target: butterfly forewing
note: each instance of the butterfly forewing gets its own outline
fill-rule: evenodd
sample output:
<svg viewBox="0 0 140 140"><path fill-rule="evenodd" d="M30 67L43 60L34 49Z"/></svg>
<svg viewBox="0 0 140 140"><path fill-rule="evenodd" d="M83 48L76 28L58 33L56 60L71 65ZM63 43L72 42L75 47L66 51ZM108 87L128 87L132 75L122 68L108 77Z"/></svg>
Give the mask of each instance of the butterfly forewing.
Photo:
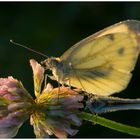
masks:
<svg viewBox="0 0 140 140"><path fill-rule="evenodd" d="M107 96L125 89L129 82L131 77L131 71L132 71L134 67L139 53L140 44L139 40L140 24L138 21L129 20L131 21L127 21L116 24L105 29L83 40L75 45L63 54L60 58L61 60L66 62L67 63L71 63L72 68L72 72L70 73L69 78L71 85L82 89L94 94Z"/></svg>

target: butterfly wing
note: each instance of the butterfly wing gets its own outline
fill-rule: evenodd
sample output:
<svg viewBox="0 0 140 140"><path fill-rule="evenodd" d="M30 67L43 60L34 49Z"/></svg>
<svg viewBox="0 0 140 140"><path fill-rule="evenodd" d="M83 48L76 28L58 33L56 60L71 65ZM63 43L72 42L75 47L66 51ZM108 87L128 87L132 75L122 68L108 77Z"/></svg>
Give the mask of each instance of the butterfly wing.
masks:
<svg viewBox="0 0 140 140"><path fill-rule="evenodd" d="M140 45L139 36L140 26L140 22L134 21L135 20L131 20L127 21L121 22L103 30L81 41L75 45L63 54L60 58L63 61L68 64L71 63L72 69L71 73L69 76L70 82L72 86L78 87L88 92L99 95L107 96L125 89L129 82L131 77L131 72L134 68L139 52Z"/></svg>

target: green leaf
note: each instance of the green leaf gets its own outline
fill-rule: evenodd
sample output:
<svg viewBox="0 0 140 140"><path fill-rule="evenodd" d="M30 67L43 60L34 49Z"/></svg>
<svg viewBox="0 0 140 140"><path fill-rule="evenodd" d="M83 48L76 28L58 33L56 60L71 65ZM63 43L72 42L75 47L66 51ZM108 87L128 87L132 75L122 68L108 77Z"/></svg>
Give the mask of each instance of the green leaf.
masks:
<svg viewBox="0 0 140 140"><path fill-rule="evenodd" d="M81 116L81 118L87 121L89 121L103 126L117 131L133 135L138 136L140 136L140 128L134 127L127 125L122 124L108 119L95 115L88 113L83 112L80 116Z"/></svg>

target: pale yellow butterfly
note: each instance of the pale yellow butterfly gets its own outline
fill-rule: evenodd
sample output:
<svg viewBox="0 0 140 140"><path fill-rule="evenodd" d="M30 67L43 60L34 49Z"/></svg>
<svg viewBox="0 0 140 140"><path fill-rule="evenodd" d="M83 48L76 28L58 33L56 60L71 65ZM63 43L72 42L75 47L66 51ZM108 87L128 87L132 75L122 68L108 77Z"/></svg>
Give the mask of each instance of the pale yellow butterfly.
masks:
<svg viewBox="0 0 140 140"><path fill-rule="evenodd" d="M59 58L52 57L47 59L42 62L46 69L50 69L54 76L50 78L57 80L60 83L74 86L82 89L88 92L96 95L100 95L107 96L117 92L119 92L126 88L130 80L132 75L131 73L134 68L139 53L140 47L140 21L132 20L125 20L127 21L120 22L116 24L102 30L90 36L79 42L66 51L63 55Z"/></svg>

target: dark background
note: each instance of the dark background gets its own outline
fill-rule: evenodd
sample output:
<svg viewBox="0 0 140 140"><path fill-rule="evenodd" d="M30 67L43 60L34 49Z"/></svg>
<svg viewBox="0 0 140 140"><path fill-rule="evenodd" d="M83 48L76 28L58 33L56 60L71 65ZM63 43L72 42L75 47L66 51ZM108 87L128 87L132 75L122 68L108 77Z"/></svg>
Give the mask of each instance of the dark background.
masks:
<svg viewBox="0 0 140 140"><path fill-rule="evenodd" d="M59 56L74 44L84 38L108 26L116 23L123 20L130 19L135 19L140 20L140 3L128 2L72 2L51 2L53 3L47 2L31 2L26 3L20 2L12 2L2 3L1 1L0 6L0 77L6 77L11 75L16 78L22 81L24 85L33 96L33 90L32 71L29 64L29 59L34 58L40 62L40 61L44 59L43 57L19 47L13 45L8 41L11 39L43 53L49 56ZM78 134L73 137L78 138L134 138L134 136L126 134L121 133L98 125L93 125L85 121ZM140 111L122 111L118 112L110 113L101 115L109 119L134 126L140 127ZM140 84L140 61L139 59L132 79L127 89L118 94L113 95L115 96L129 98L140 98L140 92L139 88ZM18 133L17 138L34 138L32 126L29 125L29 121L27 121L20 129Z"/></svg>

